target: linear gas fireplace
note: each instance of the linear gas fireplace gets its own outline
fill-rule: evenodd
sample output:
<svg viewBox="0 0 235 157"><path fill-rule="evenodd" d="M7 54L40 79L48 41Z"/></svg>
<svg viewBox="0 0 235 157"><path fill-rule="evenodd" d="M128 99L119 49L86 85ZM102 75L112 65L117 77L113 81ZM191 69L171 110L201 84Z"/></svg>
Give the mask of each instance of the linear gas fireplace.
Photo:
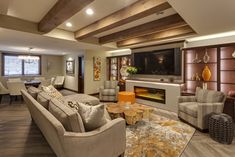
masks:
<svg viewBox="0 0 235 157"><path fill-rule="evenodd" d="M147 87L142 87L134 86L134 91L136 95L136 97L142 99L156 102L160 103L165 104L165 91L164 89L160 89Z"/></svg>

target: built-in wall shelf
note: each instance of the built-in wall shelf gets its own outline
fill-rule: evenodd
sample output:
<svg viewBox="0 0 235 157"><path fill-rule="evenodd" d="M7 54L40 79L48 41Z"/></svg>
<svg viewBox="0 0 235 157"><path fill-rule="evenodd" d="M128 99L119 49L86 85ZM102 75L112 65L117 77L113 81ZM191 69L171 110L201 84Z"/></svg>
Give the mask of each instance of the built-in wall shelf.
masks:
<svg viewBox="0 0 235 157"><path fill-rule="evenodd" d="M184 49L184 55L185 59L184 64L185 71L184 76L184 80L185 84L184 93L187 92L190 94L196 93L195 92L196 87L202 87L202 84L205 82L207 83L208 89L217 90L224 92L226 94L231 90L235 90L235 60L232 56L235 50L235 44L228 44L226 45L217 45L213 46L203 47ZM203 81L202 76L202 72L204 68L207 64L210 70L212 75L210 80L209 81ZM208 62L206 63L203 59L203 58L206 54L206 50L208 52L207 53L210 58ZM200 76L200 81L191 79L194 77L192 76L196 74L196 73ZM195 62L200 60L200 63Z"/></svg>

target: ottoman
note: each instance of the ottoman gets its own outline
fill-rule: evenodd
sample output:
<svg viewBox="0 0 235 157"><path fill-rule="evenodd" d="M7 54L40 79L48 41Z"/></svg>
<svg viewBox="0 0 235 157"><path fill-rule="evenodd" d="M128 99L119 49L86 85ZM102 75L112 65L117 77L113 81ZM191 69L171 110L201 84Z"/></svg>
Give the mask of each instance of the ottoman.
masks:
<svg viewBox="0 0 235 157"><path fill-rule="evenodd" d="M209 133L211 138L218 142L225 144L231 144L233 140L234 132L234 126L232 118L229 115L221 113L222 114L215 114L217 113L213 114L209 117Z"/></svg>
<svg viewBox="0 0 235 157"><path fill-rule="evenodd" d="M122 91L124 92L119 92L118 95L118 102L131 102L131 104L134 104L135 102L135 93L133 92Z"/></svg>

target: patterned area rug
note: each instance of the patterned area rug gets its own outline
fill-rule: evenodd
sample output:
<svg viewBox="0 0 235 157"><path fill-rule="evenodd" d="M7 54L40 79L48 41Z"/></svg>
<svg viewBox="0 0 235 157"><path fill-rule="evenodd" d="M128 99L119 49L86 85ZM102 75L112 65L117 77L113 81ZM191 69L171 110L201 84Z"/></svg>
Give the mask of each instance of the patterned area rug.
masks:
<svg viewBox="0 0 235 157"><path fill-rule="evenodd" d="M149 119L146 119L139 122L135 125L131 126L127 126L127 144L126 148L125 157L179 157L185 148L192 137L195 131L195 129L190 126L179 121L169 119L165 117L153 114Z"/></svg>

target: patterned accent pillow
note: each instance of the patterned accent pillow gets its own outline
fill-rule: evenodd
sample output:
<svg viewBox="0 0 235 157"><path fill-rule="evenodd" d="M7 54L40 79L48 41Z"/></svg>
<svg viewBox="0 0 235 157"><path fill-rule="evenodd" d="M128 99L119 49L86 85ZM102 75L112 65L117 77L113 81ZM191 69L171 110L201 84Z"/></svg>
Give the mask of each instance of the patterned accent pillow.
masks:
<svg viewBox="0 0 235 157"><path fill-rule="evenodd" d="M83 121L84 125L86 131L91 131L100 127L107 123L105 108L103 104L98 105L94 106L91 106L80 102L72 101L67 101L67 105L74 110L76 110L80 115Z"/></svg>
<svg viewBox="0 0 235 157"><path fill-rule="evenodd" d="M67 101L67 105L74 110L78 112L79 110L79 103L75 101Z"/></svg>
<svg viewBox="0 0 235 157"><path fill-rule="evenodd" d="M49 86L45 87L47 86L42 86L42 90L50 96L50 97L55 98L61 101L62 101L63 97L63 95L55 88L53 87L55 86L50 85Z"/></svg>

